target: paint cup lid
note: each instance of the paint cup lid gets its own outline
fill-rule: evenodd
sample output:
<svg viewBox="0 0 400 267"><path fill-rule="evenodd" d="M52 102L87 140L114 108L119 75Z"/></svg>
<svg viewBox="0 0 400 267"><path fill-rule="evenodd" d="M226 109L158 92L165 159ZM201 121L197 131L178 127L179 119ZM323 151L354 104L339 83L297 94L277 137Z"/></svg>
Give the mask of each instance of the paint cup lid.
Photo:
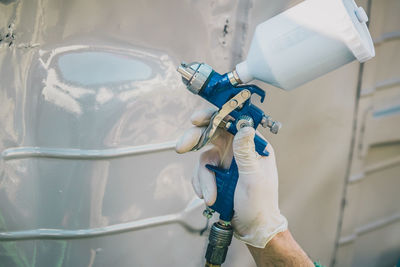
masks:
<svg viewBox="0 0 400 267"><path fill-rule="evenodd" d="M338 1L342 6L339 8L346 11L346 15L342 16L342 20L340 21L338 26L342 28L342 37L348 47L354 55L360 62L364 62L370 59L375 56L375 52L373 42L368 29L366 22L368 21L368 17L366 13L362 7L358 7L354 1L355 0L344 0Z"/></svg>

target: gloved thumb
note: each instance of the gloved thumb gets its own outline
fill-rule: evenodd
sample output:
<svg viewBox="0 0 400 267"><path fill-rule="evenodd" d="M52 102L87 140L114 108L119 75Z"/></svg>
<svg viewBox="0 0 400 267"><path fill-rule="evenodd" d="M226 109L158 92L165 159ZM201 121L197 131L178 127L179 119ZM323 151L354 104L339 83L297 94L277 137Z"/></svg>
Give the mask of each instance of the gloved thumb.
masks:
<svg viewBox="0 0 400 267"><path fill-rule="evenodd" d="M233 142L233 150L235 159L238 166L239 173L243 174L250 173L254 172L256 167L257 159L257 155L255 149L254 136L255 138L255 129L251 127L244 127L239 130L235 136Z"/></svg>

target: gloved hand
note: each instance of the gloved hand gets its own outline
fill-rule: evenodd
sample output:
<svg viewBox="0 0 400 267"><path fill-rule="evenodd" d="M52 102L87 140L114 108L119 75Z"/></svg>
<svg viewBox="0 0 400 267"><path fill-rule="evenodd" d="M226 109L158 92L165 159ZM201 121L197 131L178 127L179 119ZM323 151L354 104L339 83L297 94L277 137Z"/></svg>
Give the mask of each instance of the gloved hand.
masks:
<svg viewBox="0 0 400 267"><path fill-rule="evenodd" d="M239 176L234 198L234 215L232 221L235 237L254 247L263 248L278 233L287 230L287 220L280 212L278 205L278 177L273 147L268 143L267 149L269 153L268 157L260 156L255 150L254 138L255 130L249 126L239 130L234 137L223 129L218 129L211 141L212 147L201 154L192 182L194 190L199 198L204 198L206 205L210 206L214 204L217 196L217 190L214 173L205 168L206 164L228 168L234 154L238 166ZM191 120L194 127L186 131L176 145L176 151L181 154L190 151L197 143L202 133L208 124L215 109L197 111L192 115Z"/></svg>

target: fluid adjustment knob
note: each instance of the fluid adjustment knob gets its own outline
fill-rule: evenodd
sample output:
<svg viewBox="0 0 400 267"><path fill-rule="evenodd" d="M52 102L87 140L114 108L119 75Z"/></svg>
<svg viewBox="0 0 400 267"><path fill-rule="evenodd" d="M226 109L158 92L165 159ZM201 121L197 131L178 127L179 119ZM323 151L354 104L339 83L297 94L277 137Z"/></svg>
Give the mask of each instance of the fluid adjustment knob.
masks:
<svg viewBox="0 0 400 267"><path fill-rule="evenodd" d="M254 122L252 118L251 117L246 115L241 115L243 116L240 116L236 124L236 127L238 131L242 128L247 127L252 127L254 126Z"/></svg>
<svg viewBox="0 0 400 267"><path fill-rule="evenodd" d="M261 121L261 125L265 128L270 128L270 132L276 135L282 126L282 124L278 121L273 121L270 116L266 115L264 115Z"/></svg>

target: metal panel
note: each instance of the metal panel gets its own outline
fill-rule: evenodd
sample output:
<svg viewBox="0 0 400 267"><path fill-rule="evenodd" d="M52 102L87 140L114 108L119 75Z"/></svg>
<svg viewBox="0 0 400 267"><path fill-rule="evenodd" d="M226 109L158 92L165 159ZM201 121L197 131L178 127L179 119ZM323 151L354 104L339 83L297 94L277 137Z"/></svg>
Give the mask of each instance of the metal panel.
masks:
<svg viewBox="0 0 400 267"><path fill-rule="evenodd" d="M225 34L223 30L227 25L234 24L237 4L225 2L204 6L199 3L175 1L121 1L106 3L94 1L39 1L20 1L8 4L0 3L2 37L14 33L14 39L2 38L0 54L1 65L0 148L2 152L0 187L2 240L16 240L35 239L31 241L1 242L0 265L13 266L130 266L162 266L166 265L199 266L203 259L206 236L199 236L207 221L201 216L202 200L194 200L190 180L196 154L179 156L172 149L176 139L189 124L189 117L194 108L203 106L199 100L184 90L175 68L180 59L203 59L218 68L228 69L233 34ZM232 248L231 260L240 266L249 261L250 256L235 260L246 247L237 245ZM42 239L60 239L55 241Z"/></svg>
<svg viewBox="0 0 400 267"><path fill-rule="evenodd" d="M399 239L400 233L400 224L397 220L397 223L391 224L384 228L380 228L368 235L362 235L357 242L354 258L352 266L395 266L399 259L399 251L400 243Z"/></svg>
<svg viewBox="0 0 400 267"><path fill-rule="evenodd" d="M397 191L400 185L399 173L400 155L399 145L400 139L400 96L399 83L400 79L399 26L398 11L400 7L398 1L371 1L370 29L373 36L376 48L376 57L364 65L361 87L354 146L349 175L347 181L344 200L342 225L338 242L339 248L335 256L336 266L393 266L398 259L400 247L398 229L400 217L399 199Z"/></svg>

